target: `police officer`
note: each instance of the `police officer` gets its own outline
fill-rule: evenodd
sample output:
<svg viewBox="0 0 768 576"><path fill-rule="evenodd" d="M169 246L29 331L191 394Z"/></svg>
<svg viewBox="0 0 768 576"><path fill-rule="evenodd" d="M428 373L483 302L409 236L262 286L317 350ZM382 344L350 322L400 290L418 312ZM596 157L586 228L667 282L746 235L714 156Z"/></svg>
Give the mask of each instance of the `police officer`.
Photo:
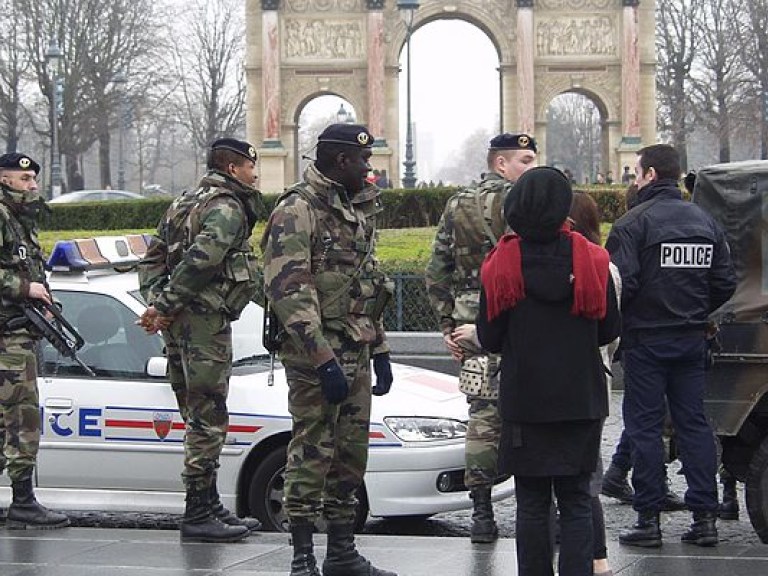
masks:
<svg viewBox="0 0 768 576"><path fill-rule="evenodd" d="M327 550L322 572L324 576L394 576L392 572L378 569L356 551L354 542L355 494L363 479L367 461L371 395L387 394L393 380L381 313L392 291L375 258L375 216L380 210L378 188L366 183L374 138L362 124L331 124L319 135L315 161L307 167L302 182L294 185L279 198L263 236L265 293L286 335L279 349L289 386L289 407L293 420L293 433L287 454L284 507L289 520L294 552L290 576L319 576L312 543L315 520L322 514L327 522ZM377 384L371 389L371 357Z"/></svg>
<svg viewBox="0 0 768 576"><path fill-rule="evenodd" d="M3 428L0 438L4 438L0 451L4 451L5 458L0 458L0 473L6 466L12 485L13 499L7 513L7 528L12 529L38 528L47 529L69 526L69 519L63 514L48 510L37 502L34 495L32 477L38 451L41 430L40 411L37 384L37 367L36 352L38 340L20 320L23 315L18 303L27 300L37 300L50 304L51 297L46 284L43 254L37 239L37 215L44 203L38 192L36 179L41 167L26 154L9 153L0 156L0 292L2 299L0 311L0 424Z"/></svg>
<svg viewBox="0 0 768 576"><path fill-rule="evenodd" d="M184 440L185 458L182 476L186 491L186 507L180 528L182 541L223 542L238 541L261 526L256 520L238 518L221 504L216 484L216 471L228 428L227 394L232 365L232 341L231 324L256 293L256 260L249 243L261 198L256 187L256 150L250 143L223 137L212 144L208 155L207 172L196 190L185 193L172 203L161 222L139 267L141 291L149 306L139 321L150 334L162 330L168 359L169 378L186 428Z"/></svg>
<svg viewBox="0 0 768 576"><path fill-rule="evenodd" d="M480 288L479 271L484 258L506 230L503 207L509 183L514 182L527 170L535 165L537 148L534 138L526 134L502 133L490 140L487 158L488 172L484 174L477 188L461 190L448 201L437 230L425 276L429 299L439 318L445 345L455 359L462 361L483 353L467 336L472 332L479 305ZM473 502L471 541L478 543L493 542L498 536L491 500L491 490L497 474L498 441L501 427L496 400L468 396L470 421L466 437L466 461L465 482ZM499 358L491 356L495 365Z"/></svg>
<svg viewBox="0 0 768 576"><path fill-rule="evenodd" d="M680 165L678 152L669 145L657 144L639 150L635 170L638 189L637 204L614 224L606 245L622 276L622 309L624 321L622 339L625 386L623 410L625 428L632 443L634 502L639 517L633 528L622 532L619 539L622 544L657 548L662 543L659 515L665 495L662 433L666 397L688 486L684 501L693 514L693 524L682 536L682 542L711 547L719 542L716 524L718 504L716 480L716 453L714 437L703 411L706 345L705 334L709 315L729 299L737 284L724 234L712 217L696 205L683 200L678 184Z"/></svg>

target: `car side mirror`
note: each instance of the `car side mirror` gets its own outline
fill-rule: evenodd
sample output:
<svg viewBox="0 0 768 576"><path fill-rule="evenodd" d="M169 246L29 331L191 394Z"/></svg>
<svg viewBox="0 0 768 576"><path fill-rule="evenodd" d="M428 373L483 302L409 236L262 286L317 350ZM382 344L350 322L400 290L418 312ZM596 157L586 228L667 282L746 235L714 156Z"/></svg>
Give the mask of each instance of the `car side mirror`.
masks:
<svg viewBox="0 0 768 576"><path fill-rule="evenodd" d="M154 378L163 378L167 377L167 366L168 362L166 357L161 356L159 357L151 357L148 361L146 371L147 375Z"/></svg>

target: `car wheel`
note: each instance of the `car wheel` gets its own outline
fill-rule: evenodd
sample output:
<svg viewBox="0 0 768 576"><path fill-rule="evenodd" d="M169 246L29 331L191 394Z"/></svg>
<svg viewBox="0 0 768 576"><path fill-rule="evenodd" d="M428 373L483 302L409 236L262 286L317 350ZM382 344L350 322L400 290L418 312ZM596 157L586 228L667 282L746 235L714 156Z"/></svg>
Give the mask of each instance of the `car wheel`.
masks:
<svg viewBox="0 0 768 576"><path fill-rule="evenodd" d="M762 542L768 544L768 436L763 439L761 444L752 457L746 481L746 505L752 526Z"/></svg>
<svg viewBox="0 0 768 576"><path fill-rule="evenodd" d="M287 459L285 445L274 450L262 459L251 479L249 490L249 503L251 515L260 521L265 531L289 532L289 526L288 519L283 506L285 468ZM369 509L367 495L363 486L358 491L358 508L356 512L355 525L356 532L362 530L368 516ZM319 529L324 531L324 525L320 525Z"/></svg>

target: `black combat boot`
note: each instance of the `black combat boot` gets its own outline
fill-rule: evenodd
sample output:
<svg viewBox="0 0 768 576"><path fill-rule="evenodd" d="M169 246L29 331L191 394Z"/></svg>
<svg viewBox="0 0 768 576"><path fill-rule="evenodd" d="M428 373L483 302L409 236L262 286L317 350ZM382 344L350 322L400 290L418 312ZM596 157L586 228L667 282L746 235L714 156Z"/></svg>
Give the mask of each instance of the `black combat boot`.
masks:
<svg viewBox="0 0 768 576"><path fill-rule="evenodd" d="M220 499L217 487L217 476L215 473L212 478L212 482L210 490L211 508L212 514L225 524L232 526L245 526L250 532L254 532L262 528L259 521L253 518L240 518L234 514L224 506Z"/></svg>
<svg viewBox="0 0 768 576"><path fill-rule="evenodd" d="M717 511L695 511L693 514L693 522L689 530L681 536L681 541L684 543L694 544L698 546L708 547L717 545L719 540L716 525Z"/></svg>
<svg viewBox="0 0 768 576"><path fill-rule="evenodd" d="M739 503L736 490L736 480L732 478L722 479L723 489L723 495L722 502L719 506L718 511L718 518L725 520L739 520Z"/></svg>
<svg viewBox="0 0 768 576"><path fill-rule="evenodd" d="M471 543L491 543L498 539L498 529L494 519L494 515L491 497L491 487L481 487L471 489L470 497L473 501L473 508L471 532Z"/></svg>
<svg viewBox="0 0 768 576"><path fill-rule="evenodd" d="M628 472L611 463L603 476L601 494L608 497L615 498L625 504L630 504L633 502L634 492L627 479Z"/></svg>
<svg viewBox="0 0 768 576"><path fill-rule="evenodd" d="M211 508L210 489L194 490L188 487L187 491L185 512L180 524L181 542L233 542L241 540L248 536L251 532L244 526L232 526L224 523L214 516Z"/></svg>
<svg viewBox="0 0 768 576"><path fill-rule="evenodd" d="M320 572L317 567L316 560L313 551L313 539L314 525L309 523L303 524L292 524L290 529L293 549L293 558L291 564L291 569L290 576L321 576Z"/></svg>
<svg viewBox="0 0 768 576"><path fill-rule="evenodd" d="M70 526L70 521L66 515L48 509L38 503L34 495L31 475L11 483L13 495L11 504L7 510L6 525L9 530L26 529L55 529Z"/></svg>
<svg viewBox="0 0 768 576"><path fill-rule="evenodd" d="M353 523L347 523L343 524L328 522L327 535L328 540L326 557L323 563L323 576L397 576L395 573L380 569L374 566L355 549Z"/></svg>
<svg viewBox="0 0 768 576"><path fill-rule="evenodd" d="M661 506L663 511L676 511L685 510L687 507L683 499L672 490L671 483L668 477L665 476L665 495Z"/></svg>
<svg viewBox="0 0 768 576"><path fill-rule="evenodd" d="M619 537L619 542L625 545L652 548L662 546L662 538L660 528L660 520L658 512L639 512L636 524L630 529L622 531Z"/></svg>

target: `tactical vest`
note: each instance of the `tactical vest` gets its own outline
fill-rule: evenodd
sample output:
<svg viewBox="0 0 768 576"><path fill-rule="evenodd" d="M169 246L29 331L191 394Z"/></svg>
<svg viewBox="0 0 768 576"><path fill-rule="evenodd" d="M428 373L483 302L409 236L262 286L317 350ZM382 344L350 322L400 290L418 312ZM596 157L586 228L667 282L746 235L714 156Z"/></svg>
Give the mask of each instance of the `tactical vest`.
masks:
<svg viewBox="0 0 768 576"><path fill-rule="evenodd" d="M457 291L480 291L479 269L484 259L507 227L502 215L504 195L497 190L479 188L462 191L457 194L454 218L455 284Z"/></svg>
<svg viewBox="0 0 768 576"><path fill-rule="evenodd" d="M3 228L2 248L0 250L0 268L4 272L9 272L17 276L26 275L31 282L38 282L45 283L45 276L43 252L37 240L31 232L27 231L5 203L0 202L0 220L6 224ZM9 302L3 301L0 310L0 325L5 324L10 319L21 315L21 310Z"/></svg>
<svg viewBox="0 0 768 576"><path fill-rule="evenodd" d="M368 238L353 241L351 247L334 229L338 222L328 207L313 194L306 183L300 183L283 193L276 204L292 194L298 194L311 206L315 221L312 233L311 268L318 297L321 317L325 329L347 333L355 341L367 341L375 331L373 323L380 318L394 291L394 285L378 268L373 257L374 243L374 229L366 227L365 234ZM350 247L354 257L350 258Z"/></svg>
<svg viewBox="0 0 768 576"><path fill-rule="evenodd" d="M201 230L201 215L206 207L215 199L224 196L234 199L240 207L243 223L241 236L224 258L221 274L217 275L210 288L203 291L198 298L208 309L217 310L221 308L230 319L235 320L256 293L259 274L256 260L249 243L250 232L242 201L232 192L222 187L202 187L194 191L187 191L173 201L165 214L162 231L163 239L167 247L166 264L168 269L172 270L179 264Z"/></svg>

